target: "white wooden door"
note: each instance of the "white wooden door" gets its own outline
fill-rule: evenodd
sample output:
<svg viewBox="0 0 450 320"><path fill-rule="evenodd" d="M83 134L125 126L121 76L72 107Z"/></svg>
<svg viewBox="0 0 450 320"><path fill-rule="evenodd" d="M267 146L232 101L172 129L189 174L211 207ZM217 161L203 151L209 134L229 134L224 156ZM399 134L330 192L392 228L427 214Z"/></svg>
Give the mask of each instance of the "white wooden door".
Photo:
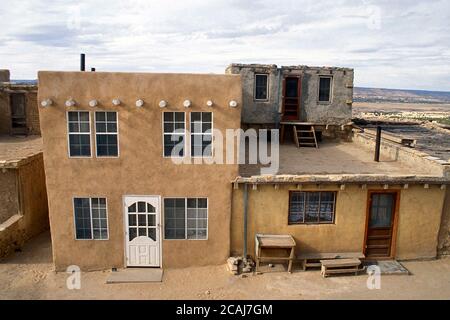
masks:
<svg viewBox="0 0 450 320"><path fill-rule="evenodd" d="M130 267L160 267L160 196L125 196L124 201L125 235L126 239L125 243L126 249L126 264Z"/></svg>

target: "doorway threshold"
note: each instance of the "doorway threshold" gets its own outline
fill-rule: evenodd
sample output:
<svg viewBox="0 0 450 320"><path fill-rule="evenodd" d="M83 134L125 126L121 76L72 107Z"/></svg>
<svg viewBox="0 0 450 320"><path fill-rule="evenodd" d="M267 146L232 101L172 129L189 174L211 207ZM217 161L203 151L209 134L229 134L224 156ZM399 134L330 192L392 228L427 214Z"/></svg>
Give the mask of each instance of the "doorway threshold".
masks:
<svg viewBox="0 0 450 320"><path fill-rule="evenodd" d="M127 268L125 269L120 269L114 272L114 271L109 274L106 280L106 284L119 283L137 283L158 282L162 282L163 272L163 268Z"/></svg>
<svg viewBox="0 0 450 320"><path fill-rule="evenodd" d="M368 259L364 261L363 260L363 264L366 268L371 265L375 265L379 267L380 269L381 275L409 275L410 273L401 263L395 260L372 260Z"/></svg>

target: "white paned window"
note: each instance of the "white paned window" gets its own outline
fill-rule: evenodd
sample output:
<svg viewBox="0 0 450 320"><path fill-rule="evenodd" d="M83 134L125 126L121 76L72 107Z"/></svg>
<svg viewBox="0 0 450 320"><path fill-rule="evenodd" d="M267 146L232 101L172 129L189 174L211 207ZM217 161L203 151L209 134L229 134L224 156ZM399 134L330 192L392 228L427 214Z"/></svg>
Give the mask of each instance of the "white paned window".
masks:
<svg viewBox="0 0 450 320"><path fill-rule="evenodd" d="M69 111L67 119L68 121L68 132L69 154L70 157L91 157L90 130L90 117L89 112L85 111Z"/></svg>
<svg viewBox="0 0 450 320"><path fill-rule="evenodd" d="M208 202L207 198L166 198L164 201L164 219L165 239L207 239L208 235Z"/></svg>
<svg viewBox="0 0 450 320"><path fill-rule="evenodd" d="M99 240L104 240L108 239L108 228L107 213L106 198L74 198L73 201L74 209L75 225L76 239L83 240L88 240L92 239Z"/></svg>

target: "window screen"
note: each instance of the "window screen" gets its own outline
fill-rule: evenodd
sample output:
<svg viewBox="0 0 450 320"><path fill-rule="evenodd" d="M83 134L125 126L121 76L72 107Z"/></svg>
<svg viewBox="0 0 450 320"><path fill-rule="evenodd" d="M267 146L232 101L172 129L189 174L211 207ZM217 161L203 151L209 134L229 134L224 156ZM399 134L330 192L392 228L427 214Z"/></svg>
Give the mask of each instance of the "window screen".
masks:
<svg viewBox="0 0 450 320"><path fill-rule="evenodd" d="M85 111L68 111L68 128L69 150L69 155L72 157L91 157L90 134L90 121L89 112Z"/></svg>
<svg viewBox="0 0 450 320"><path fill-rule="evenodd" d="M255 97L254 95L255 100L267 100L268 98L268 75L266 74L255 74Z"/></svg>
<svg viewBox="0 0 450 320"><path fill-rule="evenodd" d="M193 112L190 114L191 120L190 126L191 132L191 157L208 157L212 156L212 112Z"/></svg>
<svg viewBox="0 0 450 320"><path fill-rule="evenodd" d="M320 77L319 80L319 101L326 102L330 101L331 91L331 82L332 78L330 77Z"/></svg>
<svg viewBox="0 0 450 320"><path fill-rule="evenodd" d="M98 157L118 156L118 129L117 112L113 112L108 111L108 112L95 112L96 136L96 152Z"/></svg>
<svg viewBox="0 0 450 320"><path fill-rule="evenodd" d="M74 198L74 211L75 219L76 239L108 239L107 213L106 202L106 198Z"/></svg>
<svg viewBox="0 0 450 320"><path fill-rule="evenodd" d="M163 112L163 145L164 150L163 152L165 157L183 157L185 148L185 112Z"/></svg>
<svg viewBox="0 0 450 320"><path fill-rule="evenodd" d="M289 215L289 224L316 223L334 223L336 192L290 192Z"/></svg>
<svg viewBox="0 0 450 320"><path fill-rule="evenodd" d="M165 239L207 239L208 217L208 207L207 198L168 198L164 200Z"/></svg>

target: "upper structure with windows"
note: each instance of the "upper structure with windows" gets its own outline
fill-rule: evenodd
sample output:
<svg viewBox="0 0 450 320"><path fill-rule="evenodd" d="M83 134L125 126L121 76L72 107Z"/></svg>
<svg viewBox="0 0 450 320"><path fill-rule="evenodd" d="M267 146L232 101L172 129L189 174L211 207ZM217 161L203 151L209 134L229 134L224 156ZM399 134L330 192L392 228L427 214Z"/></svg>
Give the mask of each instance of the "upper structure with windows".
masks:
<svg viewBox="0 0 450 320"><path fill-rule="evenodd" d="M278 122L287 121L293 121L323 124L345 124L350 121L352 112L353 78L353 69L348 68L326 67L288 66L277 67L276 65L248 64L232 64L226 68L226 74L241 74L243 86L243 97L244 107L242 113L242 122L246 125L264 125L268 127L277 127Z"/></svg>

